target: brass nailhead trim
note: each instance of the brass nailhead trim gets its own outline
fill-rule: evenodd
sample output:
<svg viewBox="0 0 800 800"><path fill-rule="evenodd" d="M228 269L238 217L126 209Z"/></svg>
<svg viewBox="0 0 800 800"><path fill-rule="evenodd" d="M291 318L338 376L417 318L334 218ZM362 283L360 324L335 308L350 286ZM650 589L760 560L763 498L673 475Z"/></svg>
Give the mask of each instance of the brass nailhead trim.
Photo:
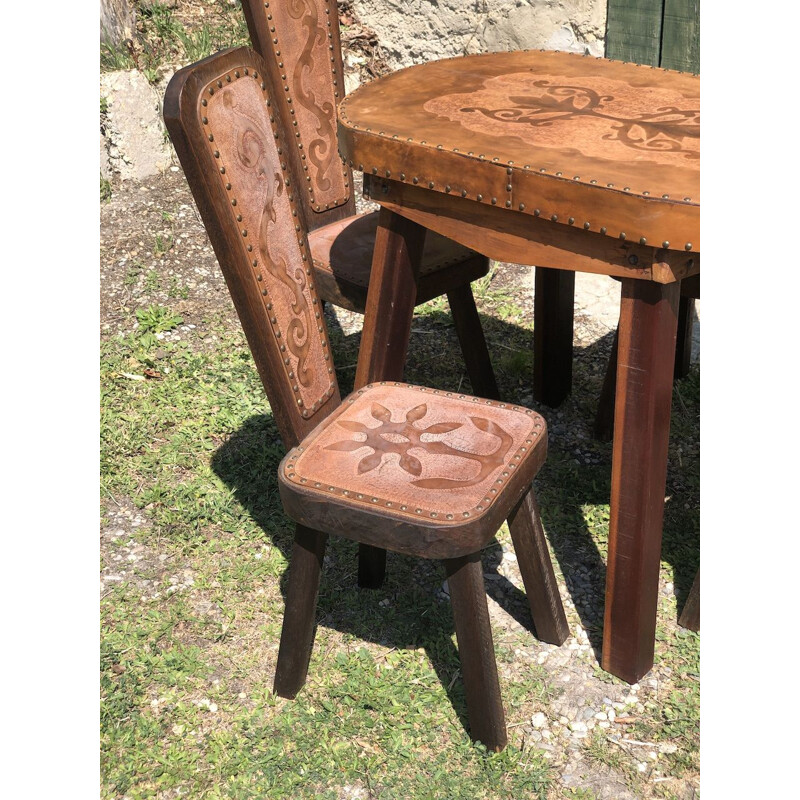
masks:
<svg viewBox="0 0 800 800"><path fill-rule="evenodd" d="M533 422L533 429L514 455L495 483L501 486L510 475L510 470L514 470L517 466L528 449L527 445L532 445L543 429L542 423L532 410L519 406L474 397L468 398L460 393L457 399L464 400L470 399L474 403L479 403L511 410L531 416L536 416ZM372 387L390 385L432 394L453 397L453 393L395 382L382 381L377 383L372 383L353 393L360 396ZM290 479L299 480L300 483L307 483L308 479L297 476L294 453L302 453L304 448L300 445L292 451L286 466L286 473ZM485 496L472 510L479 512L483 511L485 506L492 502L491 495L497 495L497 489L491 487ZM392 502L373 497L366 497L361 493L356 493L355 498L366 503L382 502L388 507L392 507ZM344 497L353 498L350 491L327 484L327 492L339 492ZM436 519L442 512L419 508L414 508L414 514L426 514ZM321 481L314 481L314 488L324 490ZM471 511L462 511L462 518L471 517ZM399 506L400 511L409 511L408 506L404 504ZM332 383L328 392L328 397L332 396L334 387ZM346 399L349 404L354 403L354 398L351 396ZM454 514L446 514L446 519L454 519Z"/></svg>

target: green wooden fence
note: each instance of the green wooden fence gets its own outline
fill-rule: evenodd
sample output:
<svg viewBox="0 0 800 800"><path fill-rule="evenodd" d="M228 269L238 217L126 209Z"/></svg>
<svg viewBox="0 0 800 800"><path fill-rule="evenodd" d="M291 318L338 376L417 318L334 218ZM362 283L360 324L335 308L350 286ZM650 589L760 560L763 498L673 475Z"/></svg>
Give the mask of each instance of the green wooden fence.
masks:
<svg viewBox="0 0 800 800"><path fill-rule="evenodd" d="M700 65L699 14L700 0L608 0L605 51L608 58L697 73Z"/></svg>

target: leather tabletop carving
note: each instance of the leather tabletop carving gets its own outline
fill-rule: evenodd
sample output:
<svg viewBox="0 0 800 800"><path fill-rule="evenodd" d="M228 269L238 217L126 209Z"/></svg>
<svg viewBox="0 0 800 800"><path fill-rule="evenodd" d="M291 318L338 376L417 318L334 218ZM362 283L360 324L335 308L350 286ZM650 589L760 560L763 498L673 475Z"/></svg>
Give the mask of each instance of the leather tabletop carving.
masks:
<svg viewBox="0 0 800 800"><path fill-rule="evenodd" d="M207 120L208 146L219 164L218 177L231 199L231 213L235 216L262 298L265 317L273 332L283 360L286 377L296 397L298 413L307 418L321 406L333 391L327 339L320 317L319 306L293 225L292 204L262 92L257 81L242 71L234 78L231 74L211 83L203 93L199 113Z"/></svg>
<svg viewBox="0 0 800 800"><path fill-rule="evenodd" d="M700 161L699 76L567 53L547 51L520 51L446 59L410 67L362 86L346 98L339 108L340 149L351 164L369 174L504 208L619 238L671 249L699 249L699 165Z"/></svg>
<svg viewBox="0 0 800 800"><path fill-rule="evenodd" d="M358 505L378 505L382 510L418 519L422 517L461 523L464 519L487 510L512 472L520 468L538 446L546 447L546 426L542 417L526 408L395 383L371 385L353 395L286 458L284 469L288 480Z"/></svg>
<svg viewBox="0 0 800 800"><path fill-rule="evenodd" d="M637 157L631 150L645 151L649 159L659 163L680 165L699 158L699 102L691 103L679 92L659 87L634 87L623 81L592 77L575 78L567 75L547 75L527 71L487 79L480 91L440 96L424 104L424 110L444 117L478 134L494 137L517 136L535 148L558 148L566 141L584 157L622 161Z"/></svg>

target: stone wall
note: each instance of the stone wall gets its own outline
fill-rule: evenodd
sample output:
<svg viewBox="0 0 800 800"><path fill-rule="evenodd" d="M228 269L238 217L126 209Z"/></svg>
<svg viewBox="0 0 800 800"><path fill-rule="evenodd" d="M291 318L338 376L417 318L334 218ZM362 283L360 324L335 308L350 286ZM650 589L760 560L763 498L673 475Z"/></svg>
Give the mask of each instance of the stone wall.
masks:
<svg viewBox="0 0 800 800"><path fill-rule="evenodd" d="M471 53L538 48L565 50L603 56L607 0L352 0L353 9L361 22L375 30L385 59L393 69L429 60Z"/></svg>

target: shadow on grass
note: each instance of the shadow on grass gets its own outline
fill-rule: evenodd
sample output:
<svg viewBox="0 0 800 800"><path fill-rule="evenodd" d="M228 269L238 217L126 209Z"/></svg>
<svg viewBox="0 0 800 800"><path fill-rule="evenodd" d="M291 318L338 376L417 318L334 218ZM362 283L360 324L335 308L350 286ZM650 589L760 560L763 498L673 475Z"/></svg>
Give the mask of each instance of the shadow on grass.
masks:
<svg viewBox="0 0 800 800"><path fill-rule="evenodd" d="M549 425L549 457L534 485L541 506L544 525L578 615L599 660L602 639L608 499L610 492L611 444L592 440L593 417L612 338L611 332L588 347L574 349L573 393L559 409L539 408ZM456 680L460 661L452 637L454 629L448 600L440 592L444 571L432 562L389 553L386 584L378 591L357 589L357 545L353 542L330 536L326 555L318 608L318 622L348 635L398 649L423 647L464 727L468 727L462 681ZM277 521L277 469L282 454L277 429L270 414L249 418L212 457L212 469L235 492L236 498L288 559L292 547L291 523ZM674 463L672 444L666 491L672 496L665 513L662 558L673 565L679 614L688 593L699 561L699 536L696 461L689 460L694 473L686 476ZM450 314L438 309L415 317L404 380L436 388L470 391ZM481 317L504 400L531 406L532 333L524 328L489 316ZM497 571L503 551L495 540L482 553L488 588L501 606L525 628L534 630L526 596ZM345 335L328 308L326 316L338 367L337 374L343 396L351 392L361 333ZM682 399L677 433L695 442L699 420L691 397L688 409ZM591 520L598 507L607 509L605 519ZM281 577L281 589L285 597L287 573ZM688 502L681 502L681 489L686 490Z"/></svg>

